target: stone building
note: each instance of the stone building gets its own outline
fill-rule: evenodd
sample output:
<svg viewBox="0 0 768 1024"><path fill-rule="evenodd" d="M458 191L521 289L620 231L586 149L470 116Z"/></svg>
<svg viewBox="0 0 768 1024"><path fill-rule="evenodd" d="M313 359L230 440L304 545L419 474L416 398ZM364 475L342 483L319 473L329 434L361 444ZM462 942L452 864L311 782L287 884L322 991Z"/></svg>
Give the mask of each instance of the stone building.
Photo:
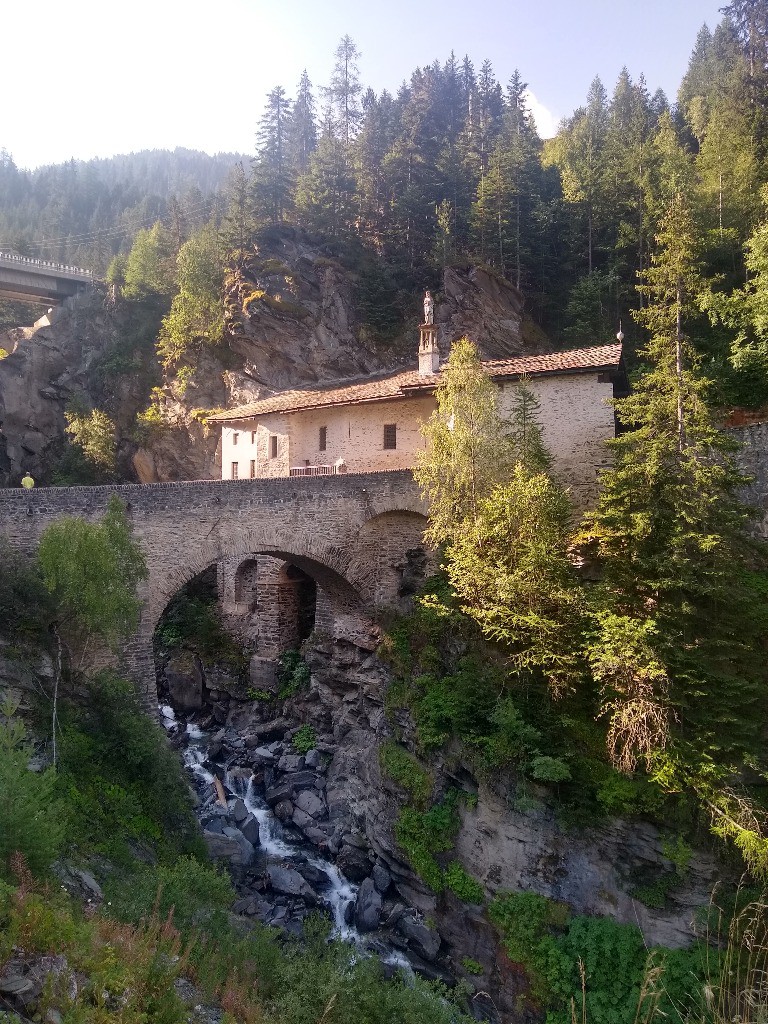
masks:
<svg viewBox="0 0 768 1024"><path fill-rule="evenodd" d="M210 417L222 425L222 479L327 475L409 469L426 442L419 428L436 407L434 394L441 372L434 325L422 324L418 369L344 380L335 383L285 391ZM514 384L524 373L541 404L540 416L545 442L554 456L554 472L569 489L575 505L587 505L595 496L598 471L607 463L606 439L615 435L614 413L607 401L627 390L620 343L552 353L484 361L484 368L499 387L501 414L510 412Z"/></svg>

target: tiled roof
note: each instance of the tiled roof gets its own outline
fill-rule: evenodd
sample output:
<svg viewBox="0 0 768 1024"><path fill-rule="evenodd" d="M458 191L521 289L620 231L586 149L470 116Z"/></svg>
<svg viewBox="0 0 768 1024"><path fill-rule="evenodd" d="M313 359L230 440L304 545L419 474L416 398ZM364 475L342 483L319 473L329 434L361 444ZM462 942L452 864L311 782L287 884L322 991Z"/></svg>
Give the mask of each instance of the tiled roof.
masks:
<svg viewBox="0 0 768 1024"><path fill-rule="evenodd" d="M313 408L356 404L415 396L420 392L432 392L440 378L440 374L422 376L415 369L396 373L348 380L335 386L321 385L281 392L270 397L210 416L208 421L221 422L253 418L270 413L288 413ZM518 376L522 374L543 375L618 369L621 358L621 344L611 344L548 354L524 356L511 359L483 361L483 366L492 378L499 379Z"/></svg>

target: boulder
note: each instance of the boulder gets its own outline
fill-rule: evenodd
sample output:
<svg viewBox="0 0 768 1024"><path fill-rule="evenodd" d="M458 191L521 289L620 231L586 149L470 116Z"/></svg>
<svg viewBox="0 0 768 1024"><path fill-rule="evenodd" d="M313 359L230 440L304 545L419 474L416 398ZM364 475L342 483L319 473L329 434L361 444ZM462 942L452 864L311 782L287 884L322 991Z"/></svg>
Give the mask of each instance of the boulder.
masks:
<svg viewBox="0 0 768 1024"><path fill-rule="evenodd" d="M255 854L254 847L238 829L224 827L220 835L207 830L202 833L211 857L216 860L227 860L234 868L246 868L252 861Z"/></svg>
<svg viewBox="0 0 768 1024"><path fill-rule="evenodd" d="M292 802L287 799L282 800L274 806L273 811L275 815L281 822L285 822L291 819L294 812L294 808Z"/></svg>
<svg viewBox="0 0 768 1024"><path fill-rule="evenodd" d="M72 895L85 902L99 902L104 898L100 885L90 871L80 868L69 862L56 862L53 866L53 870L65 889Z"/></svg>
<svg viewBox="0 0 768 1024"><path fill-rule="evenodd" d="M305 759L303 755L295 754L284 754L279 760L277 766L280 771L290 773L301 771L305 765Z"/></svg>
<svg viewBox="0 0 768 1024"><path fill-rule="evenodd" d="M396 925L397 929L407 941L410 948L419 956L430 963L437 957L441 941L439 934L435 931L418 922L411 914L400 917Z"/></svg>
<svg viewBox="0 0 768 1024"><path fill-rule="evenodd" d="M322 888L326 888L332 885L330 876L323 870L310 863L297 863L294 868L304 877L307 882L313 886L319 886Z"/></svg>
<svg viewBox="0 0 768 1024"><path fill-rule="evenodd" d="M291 798L295 790L300 790L309 788L316 784L317 780L315 774L310 771L300 771L285 776L273 786L266 789L265 798L269 805L273 806L283 800Z"/></svg>
<svg viewBox="0 0 768 1024"><path fill-rule="evenodd" d="M340 871L352 882L361 882L371 874L371 864L367 852L356 847L344 844L341 848L337 858L337 865Z"/></svg>
<svg viewBox="0 0 768 1024"><path fill-rule="evenodd" d="M195 655L187 651L181 651L172 655L165 667L164 675L169 691L170 703L175 709L184 711L197 710L201 709L203 705L203 675L199 660Z"/></svg>
<svg viewBox="0 0 768 1024"><path fill-rule="evenodd" d="M387 892L391 882L391 875L385 866L381 862L377 862L373 868L372 877L376 888L379 893L383 895Z"/></svg>
<svg viewBox="0 0 768 1024"><path fill-rule="evenodd" d="M248 814L246 818L238 824L239 830L254 847L258 846L260 842L260 832L258 820L252 814Z"/></svg>
<svg viewBox="0 0 768 1024"><path fill-rule="evenodd" d="M295 808L291 819L296 827L303 831L307 828L315 826L315 820L309 815L300 809L299 808Z"/></svg>
<svg viewBox="0 0 768 1024"><path fill-rule="evenodd" d="M237 823L243 822L249 815L248 810L243 800L237 797L232 807L231 812L233 819Z"/></svg>
<svg viewBox="0 0 768 1024"><path fill-rule="evenodd" d="M289 866L270 864L267 869L270 886L276 892L288 896L296 896L314 904L319 901L317 894L298 871Z"/></svg>
<svg viewBox="0 0 768 1024"><path fill-rule="evenodd" d="M315 770L321 767L322 759L322 755L320 751L316 749L311 749L304 757L304 762L306 767Z"/></svg>
<svg viewBox="0 0 768 1024"><path fill-rule="evenodd" d="M381 916L382 902L381 895L377 892L372 878L366 878L362 883L359 889L355 911L355 923L359 931L368 932L376 930L379 926Z"/></svg>
<svg viewBox="0 0 768 1024"><path fill-rule="evenodd" d="M326 806L323 800L310 790L304 790L298 794L295 800L295 805L313 818L319 818L325 815L326 811Z"/></svg>

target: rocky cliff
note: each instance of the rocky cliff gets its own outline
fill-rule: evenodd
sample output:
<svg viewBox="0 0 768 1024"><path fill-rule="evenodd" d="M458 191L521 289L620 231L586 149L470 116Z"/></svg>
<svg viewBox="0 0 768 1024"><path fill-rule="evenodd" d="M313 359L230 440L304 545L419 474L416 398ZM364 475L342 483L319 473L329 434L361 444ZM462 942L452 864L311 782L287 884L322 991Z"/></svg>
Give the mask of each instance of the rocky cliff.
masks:
<svg viewBox="0 0 768 1024"><path fill-rule="evenodd" d="M49 482L65 448L65 409L75 400L106 410L120 425L123 438L122 467L127 472L132 425L137 412L146 401L152 358L146 346L133 346L130 352L119 352L121 339L131 334L130 308L112 303L105 288L97 285L89 294L69 300L30 327L12 329L0 337L0 346L11 354L0 361L0 486L17 485L24 472L30 472L40 482ZM120 366L109 360L119 354L123 360Z"/></svg>
<svg viewBox="0 0 768 1024"><path fill-rule="evenodd" d="M420 301L414 294L412 311L398 331L383 340L366 324L358 271L328 255L322 244L298 229L288 228L269 233L260 248L229 273L225 287L226 332L221 344L192 346L184 376L161 374L145 336L151 317L136 302L114 301L99 287L80 301L58 309L32 327L17 329L0 338L0 346L12 353L0 363L0 484L16 483L25 470L42 482L49 482L64 448L64 409L76 397L109 413L117 425L120 476L144 482L217 477L218 432L205 430L204 411L233 406L294 385L331 381L415 364ZM443 354L454 339L466 335L477 341L484 357L492 358L548 349L548 341L524 319L522 295L490 270L468 266L447 268L435 311ZM136 435L136 413L148 405L152 384L162 387L156 395L159 417L152 430Z"/></svg>
<svg viewBox="0 0 768 1024"><path fill-rule="evenodd" d="M207 763L225 766L224 784L251 786L272 810L296 851L281 861L260 862L254 848L244 862L239 822L248 820L236 799L223 809L213 787L202 793L202 819L211 851L229 861L241 881L238 911L299 934L305 915L322 902L323 871L317 872L317 852L356 886L344 917L373 951L398 950L424 976L451 982L460 977L476 994L473 1004L485 1019L516 1022L535 1018L525 1010L525 974L508 960L499 937L482 906L465 903L447 890L436 894L415 872L395 836L395 824L409 795L382 770L379 749L395 735L407 745L413 730L407 714L388 711L385 698L391 679L388 668L373 654L348 643L314 638L305 649L311 676L307 687L288 699L252 699L220 674L175 661L162 669L176 708L214 732ZM431 760L435 800L451 789L466 793L453 850L436 856L443 866L455 858L481 883L487 898L500 891L534 891L568 906L573 913L601 915L639 926L648 945L685 946L692 940L695 909L706 904L718 876L718 863L706 853L697 854L661 909L652 909L630 895L632 878L670 872L659 831L648 823L611 819L594 828L574 831L563 826L547 804L529 812L515 809L513 780L502 776L481 781L455 749ZM294 739L302 726L315 746L305 755L295 752ZM268 827L262 817L262 847Z"/></svg>

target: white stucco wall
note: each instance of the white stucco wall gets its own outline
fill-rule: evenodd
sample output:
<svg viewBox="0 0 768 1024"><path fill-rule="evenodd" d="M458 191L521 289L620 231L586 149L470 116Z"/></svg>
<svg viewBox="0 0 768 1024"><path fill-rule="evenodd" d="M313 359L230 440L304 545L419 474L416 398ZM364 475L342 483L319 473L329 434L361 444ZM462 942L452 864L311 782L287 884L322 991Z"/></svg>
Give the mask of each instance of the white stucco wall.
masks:
<svg viewBox="0 0 768 1024"><path fill-rule="evenodd" d="M249 478L251 474L251 461L255 462L255 477L288 477L289 459L289 447L288 432L289 418L283 415L274 415L255 421L245 421L234 427L224 425L222 432L222 479L233 479L233 463L237 463L239 478ZM270 457L270 438L273 436L277 437L277 454L275 458Z"/></svg>
<svg viewBox="0 0 768 1024"><path fill-rule="evenodd" d="M398 400L302 411L291 414L271 414L233 426L222 427L222 478L232 479L232 464L237 461L240 479L251 476L251 460L255 460L256 477L287 477L290 468L308 465L332 465L343 458L350 473L412 468L416 452L426 445L419 428L436 406L432 395ZM580 507L595 500L598 470L608 465L609 455L604 441L614 436L614 412L607 403L612 396L612 385L594 372L533 378L529 381L541 404L540 416L546 444L554 456L554 472L571 490L574 502ZM501 383L501 411L506 415L511 410L514 382ZM384 424L397 424L397 447L392 451L383 448ZM324 425L327 429L326 451L319 450L319 432ZM277 437L277 458L269 457L271 436Z"/></svg>
<svg viewBox="0 0 768 1024"><path fill-rule="evenodd" d="M334 464L339 458L343 458L349 472L364 472L410 468L414 463L416 451L425 448L425 441L420 432L420 424L430 416L435 402L430 396L393 401L368 403L354 406L309 410L291 416L290 433L291 466ZM396 449L383 449L385 424L396 424ZM319 451L319 433L322 426L326 427L326 451Z"/></svg>

